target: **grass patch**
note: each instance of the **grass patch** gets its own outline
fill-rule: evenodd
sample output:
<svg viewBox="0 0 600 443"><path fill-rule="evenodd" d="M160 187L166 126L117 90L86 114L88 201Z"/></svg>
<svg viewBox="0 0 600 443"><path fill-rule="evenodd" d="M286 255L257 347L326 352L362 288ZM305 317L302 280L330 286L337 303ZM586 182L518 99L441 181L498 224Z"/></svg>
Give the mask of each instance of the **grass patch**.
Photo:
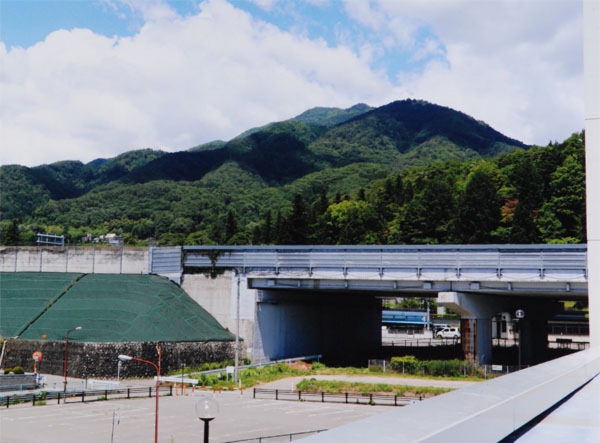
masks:
<svg viewBox="0 0 600 443"><path fill-rule="evenodd" d="M475 371L464 371L465 363L455 361L447 362L443 361L421 362L409 357L408 365L406 360L396 358L392 360L397 370L388 367L388 371L384 373L381 369L348 367L330 368L317 361L311 365L278 363L279 364L240 370L239 375L242 388L249 388L257 385L291 377L307 377L318 375L373 376L393 378L397 379L403 377L429 379L460 380L479 381L484 379ZM370 384L356 383L356 385L366 385L370 387L356 387L357 390L343 390L339 392L395 393L403 397L405 392L412 392L419 396L431 393L435 395L449 391L442 388L425 388L430 391L422 391L420 387L382 384ZM207 369L203 368L186 368L189 377L198 379L198 385L219 389L232 389L237 388L231 379L231 375L227 376L225 370L217 374L203 374L195 375L190 373ZM224 368L226 364L214 363L210 365L219 368ZM410 365L417 369L413 371L407 370ZM422 370L422 365L426 365L427 371ZM332 385L331 389L336 389Z"/></svg>
<svg viewBox="0 0 600 443"><path fill-rule="evenodd" d="M305 379L297 384L297 389L303 391L324 392L328 394L336 394L349 393L366 395L367 394L386 394L411 397L430 397L446 393L455 389L449 388L429 387L419 386L396 385L377 383L378 384L368 383L337 381L313 380Z"/></svg>

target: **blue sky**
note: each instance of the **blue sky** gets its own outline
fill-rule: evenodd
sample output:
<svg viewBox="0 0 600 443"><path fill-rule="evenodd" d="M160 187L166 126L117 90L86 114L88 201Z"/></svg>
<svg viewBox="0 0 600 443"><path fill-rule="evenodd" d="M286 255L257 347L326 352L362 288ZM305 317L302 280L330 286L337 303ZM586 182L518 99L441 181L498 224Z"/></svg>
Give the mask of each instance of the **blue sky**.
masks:
<svg viewBox="0 0 600 443"><path fill-rule="evenodd" d="M62 160L90 161L98 157L108 158L133 149L152 148L175 152L217 139L227 140L250 128L293 117L314 106L349 107L360 102L375 106L406 98L422 99L465 112L511 137L536 145L562 140L583 127L582 6L578 0L110 0L0 0L0 130L2 134L0 163L32 166Z"/></svg>

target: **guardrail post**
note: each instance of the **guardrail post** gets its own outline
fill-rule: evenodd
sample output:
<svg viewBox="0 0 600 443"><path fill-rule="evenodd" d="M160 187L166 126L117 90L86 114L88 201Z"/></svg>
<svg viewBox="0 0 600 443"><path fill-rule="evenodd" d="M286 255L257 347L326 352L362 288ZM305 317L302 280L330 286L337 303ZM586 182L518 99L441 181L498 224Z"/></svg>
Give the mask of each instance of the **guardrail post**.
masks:
<svg viewBox="0 0 600 443"><path fill-rule="evenodd" d="M127 391L127 398L130 399L130 388L128 388Z"/></svg>
<svg viewBox="0 0 600 443"><path fill-rule="evenodd" d="M170 391L169 395L172 396L173 396L173 386L170 386Z"/></svg>
<svg viewBox="0 0 600 443"><path fill-rule="evenodd" d="M108 400L108 389L106 389L105 392L105 400Z"/></svg>
<svg viewBox="0 0 600 443"><path fill-rule="evenodd" d="M6 399L6 406L8 410L10 403L10 396L7 396Z"/></svg>
<svg viewBox="0 0 600 443"><path fill-rule="evenodd" d="M325 392L323 391L321 394L323 404L325 400L324 399Z"/></svg>
<svg viewBox="0 0 600 443"><path fill-rule="evenodd" d="M348 404L348 392L345 392L345 403Z"/></svg>
<svg viewBox="0 0 600 443"><path fill-rule="evenodd" d="M303 391L299 390L298 393L298 399L300 402L301 398L301 392Z"/></svg>
<svg viewBox="0 0 600 443"><path fill-rule="evenodd" d="M81 394L82 399L82 403L85 402L85 391L82 391Z"/></svg>
<svg viewBox="0 0 600 443"><path fill-rule="evenodd" d="M33 393L32 401L32 405L35 406L36 399L36 395L34 394Z"/></svg>
<svg viewBox="0 0 600 443"><path fill-rule="evenodd" d="M278 389L276 389L275 392L276 396L275 394L275 399L278 400Z"/></svg>
<svg viewBox="0 0 600 443"><path fill-rule="evenodd" d="M149 396L151 399L152 395L152 387L149 387Z"/></svg>
<svg viewBox="0 0 600 443"><path fill-rule="evenodd" d="M253 388L253 399L257 398L256 397L256 388Z"/></svg>
<svg viewBox="0 0 600 443"><path fill-rule="evenodd" d="M394 395L394 406L397 406L397 395Z"/></svg>
<svg viewBox="0 0 600 443"><path fill-rule="evenodd" d="M58 403L56 404L60 404L60 400L61 396L60 398L60 392L58 392L58 397L57 395Z"/></svg>

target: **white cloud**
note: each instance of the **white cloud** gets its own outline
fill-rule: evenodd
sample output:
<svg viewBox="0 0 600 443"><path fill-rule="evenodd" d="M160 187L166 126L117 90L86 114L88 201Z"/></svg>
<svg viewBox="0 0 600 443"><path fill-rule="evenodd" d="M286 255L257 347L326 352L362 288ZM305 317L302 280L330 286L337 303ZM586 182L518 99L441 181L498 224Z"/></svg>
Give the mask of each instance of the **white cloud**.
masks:
<svg viewBox="0 0 600 443"><path fill-rule="evenodd" d="M419 0L346 0L345 10L355 23L335 22L338 45L330 48L322 39L312 40L258 20L223 0L208 0L200 4L197 15L181 17L160 0L106 0L107 6L139 16L139 31L130 37L108 38L84 29L56 31L33 47L8 49L0 42L0 129L1 137L0 164L36 165L60 160L111 157L128 150L148 147L179 151L215 139L229 139L250 128L289 118L314 106L350 106L361 101L376 106L407 97L424 99L460 110L486 122L507 135L531 143L545 144L549 140L560 140L583 127L583 105L581 0L528 1L504 0L444 0L423 2ZM400 72L390 81L386 57L401 51L419 68ZM264 8L275 7L275 1L259 0Z"/></svg>
<svg viewBox="0 0 600 443"><path fill-rule="evenodd" d="M258 6L260 8L269 11L269 10L273 9L274 5L280 1L278 0L251 0L251 2Z"/></svg>
<svg viewBox="0 0 600 443"><path fill-rule="evenodd" d="M354 53L342 47L329 48L321 40L313 41L283 32L274 26L258 21L224 1L214 0L202 4L199 14L185 18L170 14L154 15L134 36L126 38L107 38L86 30L58 31L49 35L45 41L27 49L4 50L0 55L5 71L0 86L5 105L0 112L0 130L3 134L0 164L15 163L33 165L65 159L91 160L98 157L111 157L127 150L149 147L171 150L182 150L215 139L229 139L250 128L294 116L313 106L350 106L360 101L384 101L391 88L385 77L373 71Z"/></svg>
<svg viewBox="0 0 600 443"><path fill-rule="evenodd" d="M400 87L404 95L424 99L460 110L486 122L505 134L529 143L544 144L550 140L562 140L572 133L583 129L583 111L582 34L581 0L530 1L506 0L442 0L434 2L424 2L416 0L373 0L370 5L379 13L387 16L386 23L392 23L395 17L401 17L433 33L442 46L418 46L415 29L410 34L415 41L415 60L429 50L441 56L445 47L445 57L442 62L438 57L426 64L421 72L399 73Z"/></svg>

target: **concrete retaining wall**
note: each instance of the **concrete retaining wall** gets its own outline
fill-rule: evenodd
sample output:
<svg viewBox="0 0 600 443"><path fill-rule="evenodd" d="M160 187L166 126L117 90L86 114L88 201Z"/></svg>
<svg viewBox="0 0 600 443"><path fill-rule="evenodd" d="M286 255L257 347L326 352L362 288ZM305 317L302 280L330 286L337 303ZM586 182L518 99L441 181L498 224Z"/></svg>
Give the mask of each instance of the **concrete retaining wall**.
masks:
<svg viewBox="0 0 600 443"><path fill-rule="evenodd" d="M149 274L150 262L149 248L93 247L73 247L45 246L43 247L0 247L0 272L61 272L84 273L121 274Z"/></svg>

